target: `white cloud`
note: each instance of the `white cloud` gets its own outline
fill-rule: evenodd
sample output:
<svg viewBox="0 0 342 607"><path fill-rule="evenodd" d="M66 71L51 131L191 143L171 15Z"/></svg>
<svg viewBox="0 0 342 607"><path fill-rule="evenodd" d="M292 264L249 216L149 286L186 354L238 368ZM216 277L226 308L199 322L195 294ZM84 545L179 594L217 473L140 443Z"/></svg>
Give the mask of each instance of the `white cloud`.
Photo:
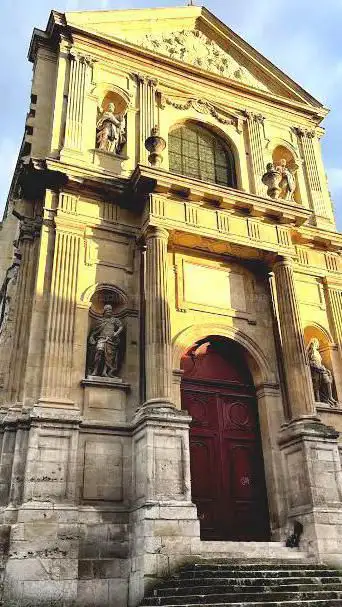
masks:
<svg viewBox="0 0 342 607"><path fill-rule="evenodd" d="M16 142L9 138L3 138L0 142L0 213L0 219L2 216L7 198L8 193L17 159L18 155L18 146Z"/></svg>

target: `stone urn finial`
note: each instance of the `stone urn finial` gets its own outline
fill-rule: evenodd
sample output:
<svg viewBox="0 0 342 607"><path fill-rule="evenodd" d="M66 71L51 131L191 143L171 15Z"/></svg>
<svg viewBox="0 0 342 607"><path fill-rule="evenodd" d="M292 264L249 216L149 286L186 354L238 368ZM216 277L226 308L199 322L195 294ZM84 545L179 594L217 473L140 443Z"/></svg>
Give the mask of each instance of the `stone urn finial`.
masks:
<svg viewBox="0 0 342 607"><path fill-rule="evenodd" d="M267 194L270 198L274 199L278 199L281 192L280 183L282 179L282 175L280 171L275 167L273 163L268 163L266 167L266 173L262 177L262 181L267 187Z"/></svg>
<svg viewBox="0 0 342 607"><path fill-rule="evenodd" d="M145 144L146 149L150 152L148 158L149 163L153 167L159 167L163 160L161 153L165 149L166 145L166 141L159 135L159 128L160 127L156 126L151 129L151 136L146 139Z"/></svg>

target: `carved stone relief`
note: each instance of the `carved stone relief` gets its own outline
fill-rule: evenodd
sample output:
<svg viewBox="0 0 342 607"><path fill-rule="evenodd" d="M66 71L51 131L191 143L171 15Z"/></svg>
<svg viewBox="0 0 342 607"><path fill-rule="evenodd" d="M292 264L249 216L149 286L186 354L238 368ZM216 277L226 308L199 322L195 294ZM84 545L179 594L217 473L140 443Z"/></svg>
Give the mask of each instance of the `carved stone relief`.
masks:
<svg viewBox="0 0 342 607"><path fill-rule="evenodd" d="M256 79L247 69L243 67L216 43L208 38L205 34L197 30L191 31L181 30L183 31L154 34L146 34L140 38L136 38L130 42L142 47L167 56L173 59L196 66L201 69L217 74L262 90L268 90L265 84Z"/></svg>
<svg viewBox="0 0 342 607"><path fill-rule="evenodd" d="M243 118L238 116L225 115L217 109L215 105L205 99L195 98L190 98L183 101L167 96L160 92L159 93L159 104L162 110L168 105L169 105L179 110L187 110L192 108L199 113L213 116L220 124L229 125L235 125L238 130L242 130L242 124Z"/></svg>

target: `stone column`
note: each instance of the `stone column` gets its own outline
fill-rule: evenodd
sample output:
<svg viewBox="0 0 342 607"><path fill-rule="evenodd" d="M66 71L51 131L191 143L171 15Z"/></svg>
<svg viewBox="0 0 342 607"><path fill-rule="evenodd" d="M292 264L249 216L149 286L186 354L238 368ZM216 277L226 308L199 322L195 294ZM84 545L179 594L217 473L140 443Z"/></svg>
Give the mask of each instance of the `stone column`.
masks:
<svg viewBox="0 0 342 607"><path fill-rule="evenodd" d="M148 153L145 147L145 140L151 135L151 131L155 124L155 107L156 89L158 84L157 80L142 74L136 74L136 78L139 86L140 137L139 144L140 154L139 152L140 163L148 164Z"/></svg>
<svg viewBox="0 0 342 607"><path fill-rule="evenodd" d="M315 417L314 397L310 369L306 352L298 304L296 295L292 259L284 257L275 263L273 269L276 283L277 299L284 360L284 366L289 403L289 413L292 420L304 417Z"/></svg>
<svg viewBox="0 0 342 607"><path fill-rule="evenodd" d="M246 111L245 115L247 118L247 127L249 143L251 167L252 168L253 188L254 193L261 196L265 196L266 189L261 180L265 170L265 166L263 150L263 125L265 118L261 115Z"/></svg>
<svg viewBox="0 0 342 607"><path fill-rule="evenodd" d="M82 226L75 226L64 217L61 211L56 218L56 229L54 251L54 255L46 336L42 388L40 403L73 405L70 396L72 385L73 351L74 341L76 306L76 300L79 266L79 261L82 233ZM66 194L61 193L59 204L62 209L65 202ZM70 199L75 197L67 195L69 205Z"/></svg>
<svg viewBox="0 0 342 607"><path fill-rule="evenodd" d="M66 119L64 150L73 151L80 153L82 152L84 113L84 109L85 97L91 74L91 70L93 62L91 58L80 54L73 48L70 52L70 70L68 99Z"/></svg>
<svg viewBox="0 0 342 607"><path fill-rule="evenodd" d="M296 128L295 131L300 142L300 144L308 186L308 193L312 208L316 216L318 216L333 220L330 201L328 200L327 191L325 194L322 184L321 177L317 161L315 146L317 144L315 131L311 131L300 128Z"/></svg>
<svg viewBox="0 0 342 607"><path fill-rule="evenodd" d="M40 233L41 225L41 217L35 218L23 218L20 224L19 247L21 258L16 295L16 305L14 318L13 337L9 368L10 370L8 381L7 392L9 401L13 403L22 399L26 367L33 299L37 260L37 255L38 237Z"/></svg>
<svg viewBox="0 0 342 607"><path fill-rule="evenodd" d="M167 257L168 231L162 228L150 226L146 233L145 308L145 355L146 377L146 402L171 403L172 399L172 374L170 316L168 296L168 261Z"/></svg>

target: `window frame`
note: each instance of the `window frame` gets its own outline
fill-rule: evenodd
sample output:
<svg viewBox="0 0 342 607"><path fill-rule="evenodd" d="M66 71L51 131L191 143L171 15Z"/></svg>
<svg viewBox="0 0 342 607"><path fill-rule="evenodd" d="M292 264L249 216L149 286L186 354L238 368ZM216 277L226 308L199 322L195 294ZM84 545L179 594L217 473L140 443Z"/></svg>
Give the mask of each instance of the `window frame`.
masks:
<svg viewBox="0 0 342 607"><path fill-rule="evenodd" d="M226 187L237 188L237 177L234 154L228 143L224 141L221 137L206 127L196 123L186 123L175 126L169 133L168 146L169 172L176 174ZM213 169L214 179L208 179L203 173L203 169L208 163L201 160L200 147L201 149L201 133L210 144L211 155L213 160L209 167ZM197 165L197 170L195 175L186 170L186 161L196 161ZM171 150L170 139L176 133L180 134L173 139L179 139L179 151ZM191 156L184 148L184 143L192 144L196 146L197 153ZM191 141L190 137L184 137L185 131L189 131L195 134L195 141ZM226 181L220 180L220 173L225 169ZM175 162L173 162L173 157L178 159L180 166L180 170L175 167ZM224 152L225 163L220 162L219 154Z"/></svg>

